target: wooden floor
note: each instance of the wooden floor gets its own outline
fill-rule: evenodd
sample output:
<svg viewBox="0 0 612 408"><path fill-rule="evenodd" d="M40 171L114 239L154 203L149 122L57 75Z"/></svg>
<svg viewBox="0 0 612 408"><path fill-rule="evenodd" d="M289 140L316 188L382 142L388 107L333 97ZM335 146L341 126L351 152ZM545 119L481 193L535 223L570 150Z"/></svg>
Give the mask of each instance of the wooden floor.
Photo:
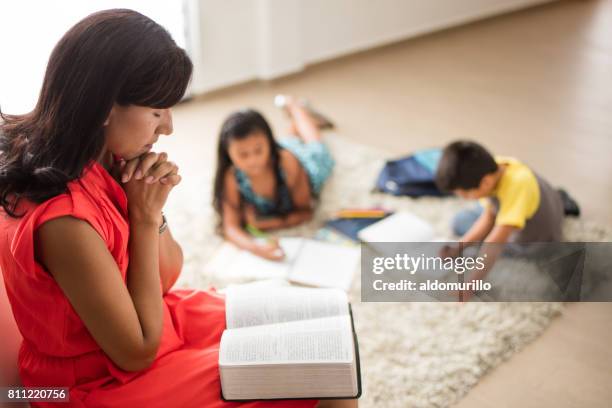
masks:
<svg viewBox="0 0 612 408"><path fill-rule="evenodd" d="M455 408L538 408L542 407L609 408L612 404L612 303L582 303L569 305L561 318L557 319L540 338L487 375L482 380Z"/></svg>
<svg viewBox="0 0 612 408"><path fill-rule="evenodd" d="M456 138L471 138L483 143L497 154L512 155L525 161L554 184L565 188L578 199L586 220L612 226L612 11L612 1L561 1L412 40L308 68L304 73L267 83L253 83L198 98L177 108L175 114L175 135L162 144L180 165L185 179L199 167L190 165L193 161L211 158L220 123L229 112L239 107L252 106L263 111L279 134L287 123L271 104L275 93L290 93L306 97L338 123L338 132L364 143L389 149L400 155L421 147L440 146ZM568 306L566 314L555 321L544 335L483 379L458 406L465 407L612 407L612 304L575 304Z"/></svg>

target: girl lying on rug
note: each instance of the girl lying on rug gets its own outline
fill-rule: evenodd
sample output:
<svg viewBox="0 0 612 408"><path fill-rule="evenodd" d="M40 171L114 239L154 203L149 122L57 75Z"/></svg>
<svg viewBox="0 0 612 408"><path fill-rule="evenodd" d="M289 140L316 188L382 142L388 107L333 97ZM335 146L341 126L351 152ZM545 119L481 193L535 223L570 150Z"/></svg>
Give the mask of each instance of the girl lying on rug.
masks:
<svg viewBox="0 0 612 408"><path fill-rule="evenodd" d="M144 15L128 10L108 10L89 15L66 33L52 52L37 105L33 111L25 115L3 115L0 130L0 267L16 322L23 337L18 363L24 387L68 387L70 407L315 407L317 400L226 402L221 399L218 360L220 340L226 324L225 298L213 291L171 289L181 270L183 261L181 248L172 236L161 211L173 187L181 181L177 166L167 160L167 154L150 152L160 135L172 134L171 107L181 100L191 76L192 64L185 52L175 44L166 30ZM318 406L355 407L356 401L332 401ZM35 407L55 405L32 402Z"/></svg>
<svg viewBox="0 0 612 408"><path fill-rule="evenodd" d="M313 198L317 198L323 185L330 175L335 162L328 149L321 139L320 122L304 105L290 97L284 97L284 106L291 119L290 136L275 141L269 124L260 113L249 109L235 112L226 119L221 128L218 144L217 170L215 175L213 205L220 218L220 228L225 238L240 247L268 259L278 260L285 256L277 241L256 239L245 230L245 226L252 230L266 230L293 226L311 219L313 211Z"/></svg>

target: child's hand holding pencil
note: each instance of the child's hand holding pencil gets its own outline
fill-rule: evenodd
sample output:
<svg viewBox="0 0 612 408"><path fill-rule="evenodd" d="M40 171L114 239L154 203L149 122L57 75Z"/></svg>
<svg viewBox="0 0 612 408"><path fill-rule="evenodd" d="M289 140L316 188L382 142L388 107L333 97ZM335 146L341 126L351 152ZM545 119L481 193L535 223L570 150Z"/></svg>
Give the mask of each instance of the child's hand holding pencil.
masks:
<svg viewBox="0 0 612 408"><path fill-rule="evenodd" d="M247 223L246 229L254 238L255 244L254 253L260 256L270 260L280 261L285 257L285 253L280 246L277 238L271 237L255 227Z"/></svg>

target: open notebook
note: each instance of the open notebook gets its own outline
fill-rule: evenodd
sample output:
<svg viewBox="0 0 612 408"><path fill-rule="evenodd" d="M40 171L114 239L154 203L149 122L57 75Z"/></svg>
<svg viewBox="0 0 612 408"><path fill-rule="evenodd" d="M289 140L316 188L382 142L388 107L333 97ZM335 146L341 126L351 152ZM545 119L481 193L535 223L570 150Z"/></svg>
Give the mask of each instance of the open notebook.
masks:
<svg viewBox="0 0 612 408"><path fill-rule="evenodd" d="M360 241L378 254L388 256L393 256L404 253L419 256L438 256L442 245L432 245L432 243L446 243L454 241L446 237L437 236L433 226L425 220L407 211L399 211L361 230L357 234ZM439 278L445 274L445 270L427 270L420 273L431 278Z"/></svg>
<svg viewBox="0 0 612 408"><path fill-rule="evenodd" d="M290 287L258 287L247 285L228 288L226 296L226 329L222 335L219 353L219 362L222 396L225 400L277 399L296 398L357 398L361 393L361 385L358 346L353 324L352 315L346 294L339 289L321 289Z"/></svg>
<svg viewBox="0 0 612 408"><path fill-rule="evenodd" d="M232 244L224 243L212 261L207 265L207 269L226 278L259 279L286 279L293 282L310 286L337 288L348 291L360 259L360 249L356 247L351 247L302 238L281 238L279 242L285 253L285 259L281 261L270 261L255 255L247 251L238 249Z"/></svg>
<svg viewBox="0 0 612 408"><path fill-rule="evenodd" d="M428 242L436 239L433 227L426 221L412 213L403 211L404 212L397 212L359 231L357 235L360 240L364 242Z"/></svg>

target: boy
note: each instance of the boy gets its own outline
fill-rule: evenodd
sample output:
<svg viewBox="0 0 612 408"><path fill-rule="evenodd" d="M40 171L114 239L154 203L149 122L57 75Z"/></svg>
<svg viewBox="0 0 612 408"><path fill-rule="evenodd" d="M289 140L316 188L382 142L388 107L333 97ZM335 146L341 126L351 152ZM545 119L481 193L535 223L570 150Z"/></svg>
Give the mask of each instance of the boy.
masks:
<svg viewBox="0 0 612 408"><path fill-rule="evenodd" d="M498 244L487 246L488 259L485 269L472 278L479 279L486 275L505 243L510 242L521 243L558 241L562 239L562 221L565 214L561 195L544 180L518 160L504 157L493 157L482 145L469 141L456 141L447 146L444 150L437 169L436 182L439 188L444 191L450 191L464 198L480 200L480 209L461 211L454 219L453 228L457 235L462 235L459 246L449 249L448 255L458 255L461 247L480 242Z"/></svg>

